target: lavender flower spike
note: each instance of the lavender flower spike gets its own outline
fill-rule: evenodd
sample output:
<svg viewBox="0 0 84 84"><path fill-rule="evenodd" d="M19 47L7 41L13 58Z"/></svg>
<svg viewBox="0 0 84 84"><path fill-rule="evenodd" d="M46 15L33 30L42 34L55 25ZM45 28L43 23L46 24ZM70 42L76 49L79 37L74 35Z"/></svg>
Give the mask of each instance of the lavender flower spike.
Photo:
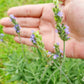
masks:
<svg viewBox="0 0 84 84"><path fill-rule="evenodd" d="M10 17L12 19L17 19L14 17L15 16L11 14Z"/></svg>
<svg viewBox="0 0 84 84"><path fill-rule="evenodd" d="M60 17L64 16L63 15L63 13L59 11L57 15Z"/></svg>
<svg viewBox="0 0 84 84"><path fill-rule="evenodd" d="M31 41L35 44L36 44L35 36L36 35L32 34L30 40Z"/></svg>
<svg viewBox="0 0 84 84"><path fill-rule="evenodd" d="M19 33L20 32L20 28L19 24L16 24L14 27L16 31L16 33Z"/></svg>

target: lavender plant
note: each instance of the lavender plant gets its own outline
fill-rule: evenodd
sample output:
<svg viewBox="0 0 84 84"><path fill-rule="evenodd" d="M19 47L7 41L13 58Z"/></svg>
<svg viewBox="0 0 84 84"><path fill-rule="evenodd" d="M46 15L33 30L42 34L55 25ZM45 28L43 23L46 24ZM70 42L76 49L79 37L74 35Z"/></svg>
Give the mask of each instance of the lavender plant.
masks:
<svg viewBox="0 0 84 84"><path fill-rule="evenodd" d="M54 0L54 2L55 8L53 8L54 16L56 23L56 31L59 35L62 40L63 40L63 46L64 44L63 48L64 47L63 51L64 49L63 54L64 58L65 56L65 41L69 40L70 38L68 35L70 34L69 30L69 26L67 25L62 24L62 22L63 14L59 8L59 4L58 6L59 2L58 0Z"/></svg>
<svg viewBox="0 0 84 84"><path fill-rule="evenodd" d="M60 10L59 7L58 3L59 4L58 0L56 0L55 2L54 0L55 8L53 8L54 13L55 15L54 17L57 24L56 25L56 31L59 35L59 36L63 41L63 48L64 46L63 52L59 47L59 43L57 43L54 45L55 53L52 53L46 50L45 51L44 45L42 41L42 36L38 34L40 33L37 31L38 32L31 31L32 33L30 40L31 42L32 40L32 42L36 48L36 53L38 53L38 56L35 56L35 53L31 56L23 54L19 56L18 56L15 51L13 56L9 56L9 63L6 63L7 69L5 70L9 73L7 74L11 74L12 78L10 81L16 81L16 80L20 82L20 80L22 84L24 84L23 81L26 83L31 84L56 84L57 82L56 76L58 78L59 82L59 84L63 84L65 82L63 81L68 81L69 84L72 84L70 80L63 70L61 69L63 68L62 65L63 61L64 63L63 58L65 61L65 41L69 40L71 38L69 37L68 36L70 32L69 31L69 27L66 25L62 24L62 20L63 14ZM10 18L12 22L14 25L15 30L18 35L20 41L21 43L20 33L20 29L21 29L19 25L16 21L16 18L12 15L10 15ZM22 45L22 50L24 51L23 47ZM28 58L29 56L31 58ZM62 78L65 77L64 79ZM26 56L27 58L25 58Z"/></svg>
<svg viewBox="0 0 84 84"><path fill-rule="evenodd" d="M23 46L23 44L21 43L20 32L21 27L20 26L16 21L16 17L15 16L11 14L10 17L11 22L14 24L14 28L17 34L18 34L19 40L21 44L23 54L25 58L25 52Z"/></svg>

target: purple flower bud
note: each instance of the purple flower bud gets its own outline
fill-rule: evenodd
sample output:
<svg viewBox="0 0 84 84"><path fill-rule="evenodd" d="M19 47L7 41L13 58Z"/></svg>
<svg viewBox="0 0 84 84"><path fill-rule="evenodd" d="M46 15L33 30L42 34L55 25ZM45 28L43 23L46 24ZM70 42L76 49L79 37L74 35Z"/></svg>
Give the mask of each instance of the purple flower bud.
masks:
<svg viewBox="0 0 84 84"><path fill-rule="evenodd" d="M20 33L19 29L17 32L18 33Z"/></svg>
<svg viewBox="0 0 84 84"><path fill-rule="evenodd" d="M60 48L60 53L64 53L63 52Z"/></svg>
<svg viewBox="0 0 84 84"><path fill-rule="evenodd" d="M0 35L3 36L5 35L1 33Z"/></svg>
<svg viewBox="0 0 84 84"><path fill-rule="evenodd" d="M67 37L67 39L70 39L70 37Z"/></svg>
<svg viewBox="0 0 84 84"><path fill-rule="evenodd" d="M31 37L29 40L32 41Z"/></svg>
<svg viewBox="0 0 84 84"><path fill-rule="evenodd" d="M58 33L58 30L56 28L55 32Z"/></svg>
<svg viewBox="0 0 84 84"><path fill-rule="evenodd" d="M35 37L34 33L33 35L32 33L31 38L34 39Z"/></svg>
<svg viewBox="0 0 84 84"><path fill-rule="evenodd" d="M60 56L63 58L63 55Z"/></svg>
<svg viewBox="0 0 84 84"><path fill-rule="evenodd" d="M59 55L56 55L56 57L59 57Z"/></svg>
<svg viewBox="0 0 84 84"><path fill-rule="evenodd" d="M34 30L33 30L30 32L34 33Z"/></svg>
<svg viewBox="0 0 84 84"><path fill-rule="evenodd" d="M68 29L69 29L69 26L67 25L64 26Z"/></svg>
<svg viewBox="0 0 84 84"><path fill-rule="evenodd" d="M33 43L36 43L36 40L33 40Z"/></svg>
<svg viewBox="0 0 84 84"><path fill-rule="evenodd" d="M55 46L52 47L55 49Z"/></svg>
<svg viewBox="0 0 84 84"><path fill-rule="evenodd" d="M60 17L64 16L63 15L63 13L59 11L57 15Z"/></svg>
<svg viewBox="0 0 84 84"><path fill-rule="evenodd" d="M59 43L56 44L59 45Z"/></svg>
<svg viewBox="0 0 84 84"><path fill-rule="evenodd" d="M60 56L57 55L55 55L54 54L53 59L55 59Z"/></svg>
<svg viewBox="0 0 84 84"><path fill-rule="evenodd" d="M15 19L14 14L13 16L11 13L10 18L15 20L16 18Z"/></svg>
<svg viewBox="0 0 84 84"><path fill-rule="evenodd" d="M0 39L1 42L3 42L3 39Z"/></svg>
<svg viewBox="0 0 84 84"><path fill-rule="evenodd" d="M17 28L21 28L20 27L17 23L15 26L15 30L17 30Z"/></svg>
<svg viewBox="0 0 84 84"><path fill-rule="evenodd" d="M53 59L56 59L57 58L55 54L53 57Z"/></svg>
<svg viewBox="0 0 84 84"><path fill-rule="evenodd" d="M69 30L66 28L64 29L66 34L70 34Z"/></svg>
<svg viewBox="0 0 84 84"><path fill-rule="evenodd" d="M21 28L20 28L19 24L17 24L14 26L14 30L15 29L17 33L19 33Z"/></svg>
<svg viewBox="0 0 84 84"><path fill-rule="evenodd" d="M33 41L34 39L35 38L30 38L30 41Z"/></svg>
<svg viewBox="0 0 84 84"><path fill-rule="evenodd" d="M51 54L51 52L48 52L48 54Z"/></svg>

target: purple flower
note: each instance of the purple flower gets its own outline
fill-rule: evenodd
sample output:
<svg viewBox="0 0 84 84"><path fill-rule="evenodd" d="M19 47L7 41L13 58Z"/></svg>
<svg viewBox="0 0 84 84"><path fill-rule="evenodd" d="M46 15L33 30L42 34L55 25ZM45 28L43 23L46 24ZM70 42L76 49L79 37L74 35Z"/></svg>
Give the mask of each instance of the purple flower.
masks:
<svg viewBox="0 0 84 84"><path fill-rule="evenodd" d="M48 54L51 54L51 52L48 52Z"/></svg>
<svg viewBox="0 0 84 84"><path fill-rule="evenodd" d="M59 43L56 44L59 45Z"/></svg>
<svg viewBox="0 0 84 84"><path fill-rule="evenodd" d="M34 30L33 30L30 32L34 33Z"/></svg>
<svg viewBox="0 0 84 84"><path fill-rule="evenodd" d="M70 39L70 37L67 37L67 39Z"/></svg>
<svg viewBox="0 0 84 84"><path fill-rule="evenodd" d="M60 56L63 58L63 55Z"/></svg>
<svg viewBox="0 0 84 84"><path fill-rule="evenodd" d="M55 49L55 46L52 47Z"/></svg>
<svg viewBox="0 0 84 84"><path fill-rule="evenodd" d="M3 39L0 39L1 42L3 42Z"/></svg>
<svg viewBox="0 0 84 84"><path fill-rule="evenodd" d="M30 40L31 41L35 44L36 44L35 36L36 35L32 34Z"/></svg>
<svg viewBox="0 0 84 84"><path fill-rule="evenodd" d="M67 29L69 28L66 28L64 29L66 34L70 34L69 30Z"/></svg>
<svg viewBox="0 0 84 84"><path fill-rule="evenodd" d="M67 25L64 26L68 29L69 29L69 26Z"/></svg>
<svg viewBox="0 0 84 84"><path fill-rule="evenodd" d="M34 38L33 43L37 44L36 43L36 40Z"/></svg>
<svg viewBox="0 0 84 84"><path fill-rule="evenodd" d="M16 18L15 19L14 14L13 16L11 13L10 18L15 20Z"/></svg>
<svg viewBox="0 0 84 84"><path fill-rule="evenodd" d="M14 27L14 28L18 34L20 32L20 28L19 24L16 24Z"/></svg>
<svg viewBox="0 0 84 84"><path fill-rule="evenodd" d="M63 13L59 11L57 15L60 17L64 16L63 15Z"/></svg>
<svg viewBox="0 0 84 84"><path fill-rule="evenodd" d="M18 27L19 29L20 27L17 23L14 28L15 28L16 31Z"/></svg>
<svg viewBox="0 0 84 84"><path fill-rule="evenodd" d="M17 32L18 33L20 33L19 29Z"/></svg>
<svg viewBox="0 0 84 84"><path fill-rule="evenodd" d="M35 38L30 38L30 41L33 41L34 39Z"/></svg>
<svg viewBox="0 0 84 84"><path fill-rule="evenodd" d="M60 53L64 53L63 52L60 48Z"/></svg>
<svg viewBox="0 0 84 84"><path fill-rule="evenodd" d="M3 36L5 35L1 33L0 35Z"/></svg>
<svg viewBox="0 0 84 84"><path fill-rule="evenodd" d="M55 54L53 57L53 59L56 59L57 58Z"/></svg>
<svg viewBox="0 0 84 84"><path fill-rule="evenodd" d="M58 33L58 30L56 28L55 32Z"/></svg>
<svg viewBox="0 0 84 84"><path fill-rule="evenodd" d="M32 33L31 38L34 39L35 37L34 33L33 35Z"/></svg>
<svg viewBox="0 0 84 84"><path fill-rule="evenodd" d="M55 59L60 56L57 55L55 55L54 54L53 59Z"/></svg>

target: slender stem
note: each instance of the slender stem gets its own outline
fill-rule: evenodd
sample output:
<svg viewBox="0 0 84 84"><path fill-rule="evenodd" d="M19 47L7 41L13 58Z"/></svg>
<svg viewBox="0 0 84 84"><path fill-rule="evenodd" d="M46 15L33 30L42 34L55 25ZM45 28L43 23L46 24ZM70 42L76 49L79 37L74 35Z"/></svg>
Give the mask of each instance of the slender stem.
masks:
<svg viewBox="0 0 84 84"><path fill-rule="evenodd" d="M25 53L22 42L21 41L20 34L18 34L19 40L21 44L22 48L23 55L25 56Z"/></svg>
<svg viewBox="0 0 84 84"><path fill-rule="evenodd" d="M42 57L42 55L38 47L37 50L40 57Z"/></svg>
<svg viewBox="0 0 84 84"><path fill-rule="evenodd" d="M66 59L65 52L65 41L63 41L63 56L64 58L62 62L61 61L60 59L60 82L62 77L62 71L61 73L63 63L65 62L65 57Z"/></svg>
<svg viewBox="0 0 84 84"><path fill-rule="evenodd" d="M65 54L65 41L63 41L63 53L64 61L66 57Z"/></svg>
<svg viewBox="0 0 84 84"><path fill-rule="evenodd" d="M22 43L21 40L20 34L18 34L19 40L21 44L23 55L24 60L28 61L27 60L27 57L26 57L24 48Z"/></svg>
<svg viewBox="0 0 84 84"><path fill-rule="evenodd" d="M60 60L60 81L61 83L62 74L61 69L62 71L62 67L61 58Z"/></svg>

